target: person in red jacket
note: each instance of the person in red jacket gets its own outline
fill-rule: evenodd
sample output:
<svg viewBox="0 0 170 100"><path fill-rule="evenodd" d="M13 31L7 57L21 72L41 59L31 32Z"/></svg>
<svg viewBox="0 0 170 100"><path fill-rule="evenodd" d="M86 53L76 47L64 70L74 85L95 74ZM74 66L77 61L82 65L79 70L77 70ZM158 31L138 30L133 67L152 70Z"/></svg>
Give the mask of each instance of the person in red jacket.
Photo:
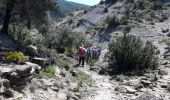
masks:
<svg viewBox="0 0 170 100"><path fill-rule="evenodd" d="M85 49L83 44L82 43L78 50L79 58L79 65L80 65L82 61L82 66L84 66L84 64L86 53L86 49Z"/></svg>

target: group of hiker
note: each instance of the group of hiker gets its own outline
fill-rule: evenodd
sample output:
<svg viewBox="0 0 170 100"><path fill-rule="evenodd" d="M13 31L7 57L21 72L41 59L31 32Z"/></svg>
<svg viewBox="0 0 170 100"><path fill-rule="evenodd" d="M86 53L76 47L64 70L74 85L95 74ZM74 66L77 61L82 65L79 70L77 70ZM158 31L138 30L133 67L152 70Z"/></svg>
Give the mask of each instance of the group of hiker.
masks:
<svg viewBox="0 0 170 100"><path fill-rule="evenodd" d="M92 60L98 60L101 53L101 49L96 47L96 46L85 48L83 44L81 44L78 49L79 59L79 65L83 64L81 65L84 66L84 63L86 59L87 64L90 64Z"/></svg>

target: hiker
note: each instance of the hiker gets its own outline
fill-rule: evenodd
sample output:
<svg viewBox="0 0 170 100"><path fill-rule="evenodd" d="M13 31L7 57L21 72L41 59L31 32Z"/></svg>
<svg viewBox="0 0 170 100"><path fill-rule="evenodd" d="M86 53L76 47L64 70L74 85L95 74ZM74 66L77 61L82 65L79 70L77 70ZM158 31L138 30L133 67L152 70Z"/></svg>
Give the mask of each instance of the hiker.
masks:
<svg viewBox="0 0 170 100"><path fill-rule="evenodd" d="M78 50L79 56L79 67L82 62L82 66L84 66L84 64L86 53L86 49L85 49L83 44L82 43Z"/></svg>
<svg viewBox="0 0 170 100"><path fill-rule="evenodd" d="M98 51L96 47L94 45L92 48L92 59L97 59Z"/></svg>
<svg viewBox="0 0 170 100"><path fill-rule="evenodd" d="M101 52L100 48L98 48L94 46L92 49L92 59L98 60Z"/></svg>
<svg viewBox="0 0 170 100"><path fill-rule="evenodd" d="M86 55L86 60L87 64L90 64L90 62L92 58L92 49L93 48L89 47L85 50L87 50Z"/></svg>

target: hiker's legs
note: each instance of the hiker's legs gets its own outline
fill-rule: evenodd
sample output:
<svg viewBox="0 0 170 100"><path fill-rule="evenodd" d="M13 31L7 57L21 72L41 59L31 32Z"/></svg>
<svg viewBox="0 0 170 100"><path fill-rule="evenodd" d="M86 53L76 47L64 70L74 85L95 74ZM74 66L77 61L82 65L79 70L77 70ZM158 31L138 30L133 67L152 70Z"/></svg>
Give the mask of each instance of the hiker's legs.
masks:
<svg viewBox="0 0 170 100"><path fill-rule="evenodd" d="M82 57L82 66L84 66L85 57Z"/></svg>
<svg viewBox="0 0 170 100"><path fill-rule="evenodd" d="M82 57L79 57L79 64L80 66L81 62Z"/></svg>
<svg viewBox="0 0 170 100"><path fill-rule="evenodd" d="M87 64L89 64L90 60L90 56L87 56L86 60L87 58Z"/></svg>

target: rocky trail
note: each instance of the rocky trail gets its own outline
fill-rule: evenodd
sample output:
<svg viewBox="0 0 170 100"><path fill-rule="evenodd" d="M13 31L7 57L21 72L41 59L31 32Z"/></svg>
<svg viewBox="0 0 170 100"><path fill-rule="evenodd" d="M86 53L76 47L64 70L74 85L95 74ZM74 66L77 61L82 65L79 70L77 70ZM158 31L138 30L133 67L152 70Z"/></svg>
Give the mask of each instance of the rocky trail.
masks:
<svg viewBox="0 0 170 100"><path fill-rule="evenodd" d="M83 68L78 68L85 72L91 75L92 81L93 82L92 87L89 87L87 96L84 98L81 99L84 100L161 100L169 100L170 98L170 96L167 90L166 90L170 77L169 79L170 68L166 66L168 66L169 66L169 62L163 61L168 64L166 65L161 65L163 66L159 69L157 71L157 76L153 76L155 75L153 73L149 73L142 76L135 77L130 77L118 75L113 78L110 76L103 75L99 75L96 71L90 71L90 67L91 66L87 65ZM101 63L105 61L102 60L106 60L103 58L107 51L107 49L103 50L102 49L102 54L100 57L100 58L95 67L97 67L101 66ZM156 81L152 81L152 80L154 77L158 78L158 80ZM154 72L155 74L156 72L156 71Z"/></svg>
<svg viewBox="0 0 170 100"><path fill-rule="evenodd" d="M115 81L111 80L111 77L110 76L100 75L96 72L92 71L89 70L90 66L86 64L84 68L79 68L82 70L91 75L92 80L93 84L89 91L88 96L82 99L83 100L121 100L121 96L115 93L115 90L114 90L117 85L118 87L118 83ZM98 67L98 63L102 63L104 59L104 55L107 53L107 49L106 49L102 50L102 52L100 58L95 67Z"/></svg>

